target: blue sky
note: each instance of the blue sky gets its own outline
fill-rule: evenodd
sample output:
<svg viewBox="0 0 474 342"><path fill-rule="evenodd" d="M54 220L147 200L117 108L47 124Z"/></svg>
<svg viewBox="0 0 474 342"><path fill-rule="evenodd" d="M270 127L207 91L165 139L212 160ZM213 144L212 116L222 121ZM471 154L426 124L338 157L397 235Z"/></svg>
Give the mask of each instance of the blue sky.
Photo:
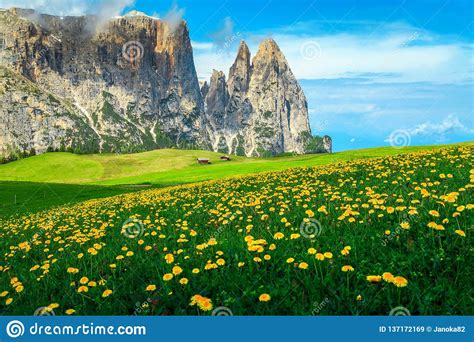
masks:
<svg viewBox="0 0 474 342"><path fill-rule="evenodd" d="M391 132L402 130L408 136L411 145L445 143L474 140L473 85L473 1L456 0L364 1L349 0L283 1L273 0L169 1L146 0L90 1L31 0L29 6L51 14L74 15L99 12L112 16L134 9L156 17L174 19L185 18L190 29L198 77L202 80L208 79L213 68L227 72L233 61L239 41L245 39L255 54L261 39L269 37L275 39L287 58L294 73L300 81L308 100L311 126L314 134L327 134L333 137L335 151L376 146L389 145ZM22 1L0 0L0 7L18 6Z"/></svg>

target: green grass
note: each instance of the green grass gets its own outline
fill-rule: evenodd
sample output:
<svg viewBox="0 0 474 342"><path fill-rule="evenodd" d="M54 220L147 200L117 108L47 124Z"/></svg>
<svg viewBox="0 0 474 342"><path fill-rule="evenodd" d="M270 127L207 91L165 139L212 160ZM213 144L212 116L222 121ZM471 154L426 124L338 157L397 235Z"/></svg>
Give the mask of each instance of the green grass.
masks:
<svg viewBox="0 0 474 342"><path fill-rule="evenodd" d="M191 150L162 149L141 153L121 155L111 154L98 154L80 155L63 152L47 153L5 164L0 166L0 217L37 211L59 205L77 202L93 198L105 197L142 189L138 187L123 187L127 184L148 184L159 187L218 179L267 171L274 171L297 167L322 165L351 160L395 155L428 149L444 147L450 145L438 145L434 146L413 146L397 149L390 147L383 147L340 152L331 154L321 154L294 156L284 156L269 158L249 158L233 156L231 161L219 161L221 154L207 151ZM199 157L208 157L213 164L200 166L195 160Z"/></svg>
<svg viewBox="0 0 474 342"><path fill-rule="evenodd" d="M337 153L294 156L287 156L268 158L249 158L233 156L230 162L218 160L221 154L207 151L164 149L140 153L123 155L103 154L78 155L64 152L48 153L24 159L0 166L0 181L34 182L111 185L126 184L139 184L146 183L164 185L170 185L187 183L266 171L281 170L294 167L323 165L331 163L364 158L380 157L412 152L425 149L439 148L447 145L417 146L396 149L389 147L385 147L347 151ZM198 165L195 159L199 157L208 157L211 161L212 165Z"/></svg>
<svg viewBox="0 0 474 342"><path fill-rule="evenodd" d="M65 204L73 204L93 198L99 198L111 196L143 189L143 187L119 186L108 186L90 185L68 184L21 182L0 181L0 217L11 216L15 214L23 214L29 212L34 212Z"/></svg>
<svg viewBox="0 0 474 342"><path fill-rule="evenodd" d="M385 315L401 306L414 315L473 315L472 299L469 292L473 277L471 262L473 235L473 146L413 153L412 155L359 160L316 167L297 168L182 186L148 190L84 202L23 217L1 220L0 231L1 276L0 281L0 315L31 315L37 308L49 306L57 316L76 310L74 315L211 315L214 308L224 307L235 315ZM197 294L199 306L192 305ZM268 301L259 300L266 293Z"/></svg>

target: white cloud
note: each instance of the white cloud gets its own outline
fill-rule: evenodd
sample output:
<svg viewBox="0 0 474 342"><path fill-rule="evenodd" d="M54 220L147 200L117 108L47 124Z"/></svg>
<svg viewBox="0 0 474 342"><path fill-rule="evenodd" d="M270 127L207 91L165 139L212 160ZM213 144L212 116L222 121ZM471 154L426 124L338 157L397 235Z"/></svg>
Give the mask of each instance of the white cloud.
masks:
<svg viewBox="0 0 474 342"><path fill-rule="evenodd" d="M33 9L41 13L64 16L79 16L87 14L97 14L100 16L106 16L109 18L120 14L125 7L130 6L136 1L134 0L98 0L94 1L80 0L70 0L66 1L62 0L31 0L27 1L21 0L2 0L1 7L5 8L9 8L13 7Z"/></svg>
<svg viewBox="0 0 474 342"><path fill-rule="evenodd" d="M205 42L191 41L192 46L194 50L212 50L213 46L213 44L208 42Z"/></svg>
<svg viewBox="0 0 474 342"><path fill-rule="evenodd" d="M165 14L164 20L169 26L171 30L172 31L173 31L178 27L182 20L184 15L185 10L183 8L179 8L176 2L173 5L166 15Z"/></svg>
<svg viewBox="0 0 474 342"><path fill-rule="evenodd" d="M215 46L217 54L226 54L231 56L234 49L237 45L241 37L241 32L234 32L234 24L233 20L229 17L225 17L220 29L210 35L213 40L214 48Z"/></svg>
<svg viewBox="0 0 474 342"><path fill-rule="evenodd" d="M330 35L324 34L307 34L312 30L306 30L304 34L299 32L292 32L287 29L273 30L272 38L276 41L285 55L294 73L298 79L331 79L347 77L356 77L360 75L370 75L379 82L429 82L448 83L465 81L472 78L472 70L471 61L474 45L446 40L429 32L405 25L388 25L374 34L357 31ZM208 66L227 72L235 57L236 49L231 54L218 56L216 52L211 50L197 51L196 56L198 75L202 78L208 78L211 71ZM246 33L245 37L251 51L255 53L258 48L258 43L264 39L263 35Z"/></svg>
<svg viewBox="0 0 474 342"><path fill-rule="evenodd" d="M422 135L434 135L443 136L447 134L458 132L461 133L474 134L474 129L466 126L461 122L457 116L452 114L447 117L440 123L425 122L416 126L415 128L406 130L411 136Z"/></svg>

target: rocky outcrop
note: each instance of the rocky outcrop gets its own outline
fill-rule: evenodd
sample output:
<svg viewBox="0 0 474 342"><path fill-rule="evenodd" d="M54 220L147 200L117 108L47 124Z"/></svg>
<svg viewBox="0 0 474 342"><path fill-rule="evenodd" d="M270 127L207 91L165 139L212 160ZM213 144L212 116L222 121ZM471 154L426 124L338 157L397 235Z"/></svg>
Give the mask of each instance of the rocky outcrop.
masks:
<svg viewBox="0 0 474 342"><path fill-rule="evenodd" d="M94 17L60 17L38 14L29 10L12 9L0 12L0 35L4 37L5 47L0 53L2 65L27 78L39 88L69 102L75 113L86 122L99 140L98 151L131 151L173 146L185 147L202 146L206 140L202 133L203 103L195 70L188 29L184 21L172 32L165 22L141 15L116 18L97 30ZM7 116L6 109L15 105L6 97L0 116ZM27 147L43 152L45 148L32 142Z"/></svg>
<svg viewBox="0 0 474 342"><path fill-rule="evenodd" d="M224 73L215 71L212 75L206 99L206 116L212 127L209 134L213 142L213 149L229 153L244 154L248 156L260 156L270 153L275 154L285 152L304 153L306 142L310 134L307 103L303 92L292 72L284 56L275 41L269 39L262 42L255 57L250 63L250 52L245 42L241 42L236 59L229 71L229 78L226 83Z"/></svg>
<svg viewBox="0 0 474 342"><path fill-rule="evenodd" d="M99 136L88 124L84 117L77 112L75 107L52 94L44 91L28 79L0 66L0 100L2 104L0 112L0 145L3 151L3 155L35 154L49 149L64 150L68 147L73 151L72 146L79 151L92 152L99 150Z"/></svg>
<svg viewBox="0 0 474 342"><path fill-rule="evenodd" d="M272 40L264 40L252 62L248 46L243 41L227 78L221 71L214 71L209 84L199 85L195 69L188 29L184 21L173 27L164 22L137 12L102 23L95 16L73 17L59 17L39 14L31 10L11 9L0 11L0 61L2 68L0 122L0 154L7 154L12 150L44 152L49 149L69 149L87 152L133 152L165 147L201 148L250 156L255 156L288 152L304 153L310 132L306 99L277 44Z"/></svg>
<svg viewBox="0 0 474 342"><path fill-rule="evenodd" d="M330 136L326 135L322 137L323 151L323 152L330 153L332 153L332 139Z"/></svg>

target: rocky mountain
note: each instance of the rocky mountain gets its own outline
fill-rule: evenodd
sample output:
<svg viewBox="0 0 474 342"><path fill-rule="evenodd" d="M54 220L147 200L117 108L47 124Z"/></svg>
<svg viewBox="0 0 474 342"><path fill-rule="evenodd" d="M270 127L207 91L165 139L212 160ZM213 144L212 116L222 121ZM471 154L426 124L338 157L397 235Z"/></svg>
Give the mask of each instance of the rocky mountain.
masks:
<svg viewBox="0 0 474 342"><path fill-rule="evenodd" d="M39 14L31 10L11 9L0 11L0 154L5 155L27 151L38 154L48 150L71 150L81 152L132 152L166 147L201 148L250 156L288 152L305 153L315 140L311 138L306 100L281 51L273 40L264 41L251 62L249 48L242 42L227 81L223 72L214 72L209 83L199 87L187 25L184 21L175 26L139 13L114 18L103 24L95 16L61 17ZM323 144L318 142L316 149L323 150Z"/></svg>
<svg viewBox="0 0 474 342"><path fill-rule="evenodd" d="M229 72L229 77L226 83L224 74L220 71L214 71L211 78L209 88L205 90L205 112L207 123L208 134L211 138L213 149L231 153L250 155L262 155L269 151L276 153L289 152L304 153L310 132L307 103L305 96L279 47L271 38L262 42L255 57L251 60L249 48L244 41L241 42L236 59Z"/></svg>

